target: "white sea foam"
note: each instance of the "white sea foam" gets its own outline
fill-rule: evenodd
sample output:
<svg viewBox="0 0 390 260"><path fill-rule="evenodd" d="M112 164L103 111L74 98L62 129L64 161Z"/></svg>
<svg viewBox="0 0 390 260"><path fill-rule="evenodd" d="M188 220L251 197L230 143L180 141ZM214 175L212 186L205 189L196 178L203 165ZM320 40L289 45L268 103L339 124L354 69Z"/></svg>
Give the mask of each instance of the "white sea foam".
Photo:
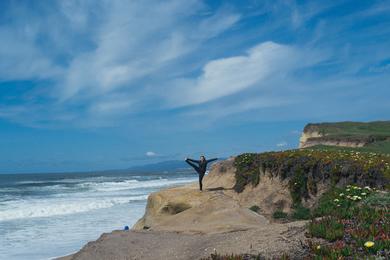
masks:
<svg viewBox="0 0 390 260"><path fill-rule="evenodd" d="M61 184L39 187L34 187L34 189L47 190L56 190L56 193L51 193L46 196L24 197L24 199L17 198L7 201L3 201L0 205L0 222L17 219L57 216L86 212L99 209L112 207L119 204L128 203L132 201L147 200L147 194L152 189L186 183L195 180L195 178L165 179L157 179L145 181L130 180L99 182L89 182L77 183L69 187Z"/></svg>
<svg viewBox="0 0 390 260"><path fill-rule="evenodd" d="M147 199L147 195L139 195L141 196L106 198L83 198L79 199L71 198L71 200L63 198L64 199L43 199L25 200L15 201L6 205L2 211L0 211L0 221L19 219L42 217L46 217L64 215L85 212L98 209L107 208L120 204L127 203L131 201L143 200Z"/></svg>
<svg viewBox="0 0 390 260"><path fill-rule="evenodd" d="M127 180L120 182L104 182L100 183L92 182L88 182L79 184L80 187L93 189L93 190L105 192L112 191L117 191L134 189L147 188L152 188L161 187L179 184L187 183L196 180L192 178L184 178L182 179L177 179L171 180L165 179L161 179L146 181Z"/></svg>

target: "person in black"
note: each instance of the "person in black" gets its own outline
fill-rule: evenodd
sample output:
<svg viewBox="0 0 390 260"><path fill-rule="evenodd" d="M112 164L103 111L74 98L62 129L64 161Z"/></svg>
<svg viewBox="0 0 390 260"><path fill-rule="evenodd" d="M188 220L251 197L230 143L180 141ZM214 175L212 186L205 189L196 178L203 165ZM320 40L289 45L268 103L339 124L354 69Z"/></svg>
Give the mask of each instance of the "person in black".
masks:
<svg viewBox="0 0 390 260"><path fill-rule="evenodd" d="M205 174L207 168L207 164L213 161L217 160L217 158L209 159L211 160L206 160L205 156L201 156L200 159L201 160L195 160L188 158L185 159L185 161L195 169L199 176L199 183L200 191L202 191L202 181Z"/></svg>

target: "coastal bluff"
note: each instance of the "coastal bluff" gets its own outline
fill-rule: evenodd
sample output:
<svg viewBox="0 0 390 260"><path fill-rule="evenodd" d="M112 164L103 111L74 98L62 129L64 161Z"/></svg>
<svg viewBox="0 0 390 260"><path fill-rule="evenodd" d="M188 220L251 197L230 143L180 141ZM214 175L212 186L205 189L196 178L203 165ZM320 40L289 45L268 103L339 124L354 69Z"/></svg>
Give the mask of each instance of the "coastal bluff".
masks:
<svg viewBox="0 0 390 260"><path fill-rule="evenodd" d="M299 141L299 148L305 148L317 146L357 148L361 148L364 147L375 151L378 147L384 147L384 152L388 152L390 145L390 121L375 121L373 122L347 122L325 123L309 123L304 128Z"/></svg>
<svg viewBox="0 0 390 260"><path fill-rule="evenodd" d="M268 258L280 256L286 253L297 256L302 254L302 242L304 238L306 221L296 221L288 223L276 222L270 216L277 208L286 211L290 210L292 201L287 188L288 183L278 178L263 176L262 180L256 187L248 185L243 192L237 193L233 188L236 182L235 175L234 158L212 164L211 172L204 178L204 192L199 192L197 183L166 189L150 194L144 215L133 227L131 231L116 231L103 235L97 240L89 243L76 253L61 259L198 259L209 257L211 253L216 252L223 254L259 254ZM249 208L254 205L258 206L257 213Z"/></svg>

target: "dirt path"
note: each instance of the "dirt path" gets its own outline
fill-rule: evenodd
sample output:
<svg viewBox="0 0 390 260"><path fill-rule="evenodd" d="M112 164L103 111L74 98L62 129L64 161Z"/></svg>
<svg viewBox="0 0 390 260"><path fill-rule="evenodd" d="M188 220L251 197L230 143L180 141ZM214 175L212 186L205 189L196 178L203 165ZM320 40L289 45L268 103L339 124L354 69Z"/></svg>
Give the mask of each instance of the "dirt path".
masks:
<svg viewBox="0 0 390 260"><path fill-rule="evenodd" d="M215 234L188 234L175 232L161 231L115 231L111 233L104 234L96 241L89 243L77 253L61 260L112 259L146 259L150 260L173 259L199 259L203 257L207 257L215 251L222 254L243 253L260 254L267 258L271 258L280 256L286 252L299 258L303 252L300 241L304 241L304 222L300 221L286 224L270 224L266 226L244 231L239 231Z"/></svg>

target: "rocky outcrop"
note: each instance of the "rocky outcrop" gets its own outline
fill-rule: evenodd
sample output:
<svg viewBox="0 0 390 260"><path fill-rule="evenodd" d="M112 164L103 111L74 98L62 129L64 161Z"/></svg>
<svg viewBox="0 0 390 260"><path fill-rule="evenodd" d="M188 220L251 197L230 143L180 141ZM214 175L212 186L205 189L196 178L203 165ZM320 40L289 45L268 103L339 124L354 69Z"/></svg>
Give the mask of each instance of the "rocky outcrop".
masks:
<svg viewBox="0 0 390 260"><path fill-rule="evenodd" d="M308 140L310 139L314 139L322 136L319 132L315 131L306 131L308 132L303 131L301 136L299 140L299 148L305 148L313 145L308 144Z"/></svg>
<svg viewBox="0 0 390 260"><path fill-rule="evenodd" d="M168 189L153 193L149 196L144 216L134 225L133 230L157 230L199 233L211 233L228 232L240 230L246 230L269 224L272 220L271 216L274 211L279 210L289 213L292 207L292 201L288 186L288 180L282 180L278 177L274 177L270 174L262 174L261 181L255 187L251 185L247 185L242 193L238 193L233 190L235 183L235 167L233 166L234 158L215 164L209 174L205 176L204 183L205 191L199 192L197 184L194 184ZM316 198L307 200L303 204L306 206L310 206L314 203ZM258 214L248 208L254 206L259 207Z"/></svg>
<svg viewBox="0 0 390 260"><path fill-rule="evenodd" d="M240 202L236 197L232 188L235 181L234 174L234 170L232 166L232 159L216 164L204 180L205 191L200 192L196 183L190 185L168 189L153 193L148 198L145 214L133 227L134 230L146 230L144 229L197 233L214 233L230 231L244 230L258 226L268 224L269 221L263 216L259 215L245 207L242 206Z"/></svg>

